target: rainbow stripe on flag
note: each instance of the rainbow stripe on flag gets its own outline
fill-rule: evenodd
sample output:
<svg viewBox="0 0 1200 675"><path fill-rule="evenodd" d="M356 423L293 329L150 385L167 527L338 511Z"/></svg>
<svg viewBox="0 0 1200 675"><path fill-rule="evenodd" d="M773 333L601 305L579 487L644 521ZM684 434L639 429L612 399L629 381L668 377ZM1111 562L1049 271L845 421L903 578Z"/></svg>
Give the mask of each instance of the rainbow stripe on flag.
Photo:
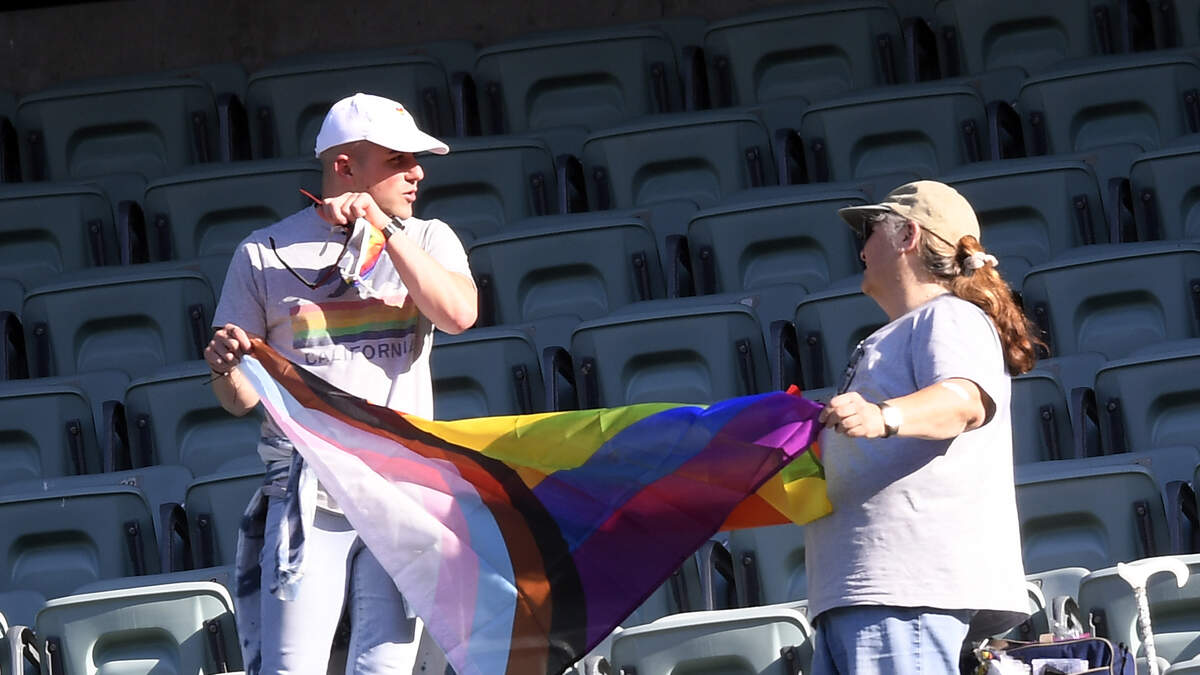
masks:
<svg viewBox="0 0 1200 675"><path fill-rule="evenodd" d="M445 421L418 419L350 396L292 364L258 340L243 366L270 416L290 438L417 613L460 675L561 673L603 639L719 528L809 521L829 512L816 445L820 404L783 392L731 399L707 407L665 403L592 410Z"/></svg>

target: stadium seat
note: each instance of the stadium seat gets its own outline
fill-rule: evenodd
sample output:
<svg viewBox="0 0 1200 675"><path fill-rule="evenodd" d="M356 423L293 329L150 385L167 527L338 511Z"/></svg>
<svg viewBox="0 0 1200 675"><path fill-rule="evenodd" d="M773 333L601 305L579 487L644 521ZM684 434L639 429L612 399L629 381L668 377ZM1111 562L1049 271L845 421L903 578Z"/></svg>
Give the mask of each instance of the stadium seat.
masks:
<svg viewBox="0 0 1200 675"><path fill-rule="evenodd" d="M1134 159L1129 172L1137 239L1142 241L1159 239L1200 241L1200 210L1196 209L1198 179L1193 176L1193 170L1200 158L1200 136L1187 136L1187 145L1179 145L1143 154Z"/></svg>
<svg viewBox="0 0 1200 675"><path fill-rule="evenodd" d="M232 416L220 406L209 385L212 376L207 363L199 360L165 366L131 382L124 395L126 423L134 466L148 466L160 464L178 464L184 466L196 477L237 468L258 468L261 464L256 452L262 417L258 412L239 417Z"/></svg>
<svg viewBox="0 0 1200 675"><path fill-rule="evenodd" d="M143 200L145 217L147 246L152 260L192 259L212 255L223 255L227 261L238 245L251 231L271 224L313 203L299 191L304 188L314 195L321 196L321 174L319 165L313 160L264 160L190 169L154 181L148 185Z"/></svg>
<svg viewBox="0 0 1200 675"><path fill-rule="evenodd" d="M1060 382L1049 372L1036 369L1012 379L1011 412L1013 439L1013 461L1018 464L1050 460L1065 459L1081 456L1073 445L1075 439L1067 399Z"/></svg>
<svg viewBox="0 0 1200 675"><path fill-rule="evenodd" d="M882 0L858 0L851 2L786 5L740 15L710 24L704 39L704 51L709 64L708 76L716 106L746 105L782 98L798 96L815 101L858 89L898 83L906 78L902 56L904 48L899 19L890 5Z"/></svg>
<svg viewBox="0 0 1200 675"><path fill-rule="evenodd" d="M559 213L559 200L554 159L546 145L537 139L517 137L489 137L453 141L450 154L444 156L428 155L420 159L426 177L420 181L416 212L421 218L443 220L450 225L464 242L505 231L507 223L529 217Z"/></svg>
<svg viewBox="0 0 1200 675"><path fill-rule="evenodd" d="M1032 268L1021 287L1025 310L1041 330L1052 355L1067 355L1090 351L1098 352L1110 359L1121 358L1142 347L1160 341L1199 337L1200 305L1196 303L1200 272L1200 244L1127 243L1092 247L1063 254L1051 262Z"/></svg>
<svg viewBox="0 0 1200 675"><path fill-rule="evenodd" d="M958 166L990 157L987 117L984 103L975 89L965 85L936 83L911 85L856 92L814 104L806 110L801 120L799 132L804 142L809 179L815 182L844 181L889 174L909 172L925 178L940 175Z"/></svg>
<svg viewBox="0 0 1200 675"><path fill-rule="evenodd" d="M835 285L829 289L811 294L803 299L796 308L795 322L803 380L802 388L806 390L840 386L848 364L859 342L888 322L887 316L874 301L859 290L860 278L851 278Z"/></svg>
<svg viewBox="0 0 1200 675"><path fill-rule="evenodd" d="M1200 9L1195 0L1166 0L1157 4L1158 11L1151 14L1151 21L1155 47L1162 49L1177 47L1187 47L1200 45L1200 23L1197 19Z"/></svg>
<svg viewBox="0 0 1200 675"><path fill-rule="evenodd" d="M677 111L684 109L673 43L664 33L649 27L614 27L531 35L480 49L474 69L484 134L518 133L561 127L592 129L608 127L641 115Z"/></svg>
<svg viewBox="0 0 1200 675"><path fill-rule="evenodd" d="M87 393L79 385L61 382L57 377L31 380L17 380L0 383L0 484L23 479L81 474L105 470L93 418L92 405Z"/></svg>
<svg viewBox="0 0 1200 675"><path fill-rule="evenodd" d="M200 568L234 564L238 534L243 514L253 493L262 483L265 470L261 463L257 467L232 470L197 478L187 488L184 504L184 509L187 515L189 534L195 567Z"/></svg>
<svg viewBox="0 0 1200 675"><path fill-rule="evenodd" d="M539 347L553 344L564 345L571 325L579 321L603 316L620 306L640 300L665 297L664 283L653 233L637 218L588 218L563 222L553 218L543 229L518 231L491 236L474 242L469 249L470 264L480 293L480 326L520 324L537 321L545 327L534 338ZM550 328L547 320L565 322L560 330Z"/></svg>
<svg viewBox="0 0 1200 675"><path fill-rule="evenodd" d="M479 417L535 413L547 410L539 356L532 338L524 331L506 328L476 328L457 335L436 335L430 359L434 391L435 419L449 420Z"/></svg>
<svg viewBox="0 0 1200 675"><path fill-rule="evenodd" d="M49 600L37 617L36 631L43 645L41 657L46 672L141 672L208 673L228 672L242 667L230 593L220 584L204 581L160 584L81 594Z"/></svg>
<svg viewBox="0 0 1200 675"><path fill-rule="evenodd" d="M1107 454L1156 447L1195 443L1200 436L1200 415L1195 402L1200 399L1200 338L1165 343L1139 350L1133 356L1108 362L1097 374L1094 391L1103 451Z"/></svg>
<svg viewBox="0 0 1200 675"><path fill-rule="evenodd" d="M772 390L766 353L758 317L750 308L738 303L716 304L702 297L638 303L598 319L583 322L573 332L570 349L575 364L575 378L581 408L591 408L653 402L709 403L728 398Z"/></svg>
<svg viewBox="0 0 1200 675"><path fill-rule="evenodd" d="M625 629L614 638L612 645L611 672L640 673L719 673L730 675L766 675L770 673L807 673L812 656L812 629L804 615L792 608L773 606L687 613L665 617L647 625Z"/></svg>
<svg viewBox="0 0 1200 675"><path fill-rule="evenodd" d="M16 106L16 98L11 92L0 90L0 183L19 182L21 178L21 172L19 152L19 141L14 123Z"/></svg>
<svg viewBox="0 0 1200 675"><path fill-rule="evenodd" d="M15 315L19 315L25 292L24 286L19 280L4 278L0 278L0 312L8 312Z"/></svg>
<svg viewBox="0 0 1200 675"><path fill-rule="evenodd" d="M313 157L316 137L323 119L334 102L359 92L383 96L401 103L424 131L436 136L450 136L454 130L447 77L440 63L434 57L413 55L404 50L382 49L361 52L309 54L282 59L251 74L247 83L246 104L255 159L274 158Z"/></svg>
<svg viewBox="0 0 1200 675"><path fill-rule="evenodd" d="M972 205L980 221L981 240L987 250L1000 260L1000 273L1013 287L1018 287L1030 267L1047 262L1066 249L1087 244L1106 243L1110 240L1100 188L1091 167L1082 161L1054 158L1040 159L1012 159L968 165L941 175L940 180L956 188Z"/></svg>
<svg viewBox="0 0 1200 675"><path fill-rule="evenodd" d="M1024 568L1029 573L1073 566L1098 569L1117 563L1169 552L1167 517L1157 480L1148 468L1134 464L1096 465L1089 459L1015 465L1017 506L1020 520Z"/></svg>
<svg viewBox="0 0 1200 675"><path fill-rule="evenodd" d="M1150 607L1153 635L1158 656L1174 664L1200 656L1200 554L1174 556L1186 565L1191 574L1183 587L1178 587L1174 575L1167 573L1156 574L1147 580L1146 591ZM1093 623L1097 634L1113 642L1127 644L1133 653L1144 656L1144 646L1137 627L1137 605L1130 584L1119 577L1115 566L1094 570L1080 581L1078 604L1083 618Z"/></svg>
<svg viewBox="0 0 1200 675"><path fill-rule="evenodd" d="M694 215L688 227L687 237L697 294L707 294L750 290L783 283L799 284L809 291L823 290L833 282L856 274L861 270L853 233L837 215L838 208L868 203L861 191L850 187L816 186L797 186L754 190L738 193Z"/></svg>
<svg viewBox="0 0 1200 675"><path fill-rule="evenodd" d="M133 486L110 485L42 493L28 496L0 495L0 518L6 525L0 532L0 548L8 562L0 581L0 591L20 589L35 590L50 599L67 595L82 584L102 578L157 573L160 568L152 514L143 491Z"/></svg>
<svg viewBox="0 0 1200 675"><path fill-rule="evenodd" d="M1063 154L1122 144L1131 144L1145 151L1157 149L1176 137L1200 131L1200 62L1181 54L1149 54L1091 59L1063 65L1027 79L1021 89L1018 102L1027 149L1031 155Z"/></svg>
<svg viewBox="0 0 1200 675"><path fill-rule="evenodd" d="M805 537L803 527L792 524L729 531L728 543L737 594L737 606L744 607L789 603L807 598L807 578L805 564Z"/></svg>
<svg viewBox="0 0 1200 675"><path fill-rule="evenodd" d="M0 593L0 612L11 626L33 626L36 614L46 602L45 597L40 593L30 590L14 590Z"/></svg>
<svg viewBox="0 0 1200 675"><path fill-rule="evenodd" d="M1094 2L1045 3L1034 0L1016 0L1011 2L982 4L968 0L937 0L934 9L938 33L942 43L941 61L944 73L949 76L968 73L979 73L1015 65L1030 73L1037 72L1061 60L1116 52L1112 35L1117 19L1114 2Z"/></svg>
<svg viewBox="0 0 1200 675"><path fill-rule="evenodd" d="M148 180L177 171L188 165L217 160L218 120L212 89L201 80L165 76L116 78L66 85L28 94L19 101L16 124L22 139L22 162L26 179L63 181L84 179L102 184L114 204L124 200L139 201Z"/></svg>
<svg viewBox="0 0 1200 675"><path fill-rule="evenodd" d="M208 283L199 273L177 269L169 262L122 269L90 270L29 290L22 309L22 320L27 348L30 355L30 372L38 376L63 375L100 369L117 368L134 377L145 374L168 363L202 358L203 348L208 342L214 305L213 295Z"/></svg>
<svg viewBox="0 0 1200 675"><path fill-rule="evenodd" d="M588 184L588 202L591 209L627 208L672 199L688 199L703 208L715 204L724 196L743 189L778 184L771 140L758 118L748 112L714 111L647 118L594 133L584 143L582 161Z"/></svg>
<svg viewBox="0 0 1200 675"><path fill-rule="evenodd" d="M0 264L6 278L18 280L27 287L46 281L63 272L120 263L113 220L113 210L105 193L94 185L66 183L18 184L0 186Z"/></svg>

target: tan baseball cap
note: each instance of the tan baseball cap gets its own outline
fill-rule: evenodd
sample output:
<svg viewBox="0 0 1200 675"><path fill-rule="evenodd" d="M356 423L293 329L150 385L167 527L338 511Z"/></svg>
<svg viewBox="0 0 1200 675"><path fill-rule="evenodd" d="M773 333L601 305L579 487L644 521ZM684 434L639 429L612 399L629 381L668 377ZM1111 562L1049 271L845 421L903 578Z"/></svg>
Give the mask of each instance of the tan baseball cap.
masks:
<svg viewBox="0 0 1200 675"><path fill-rule="evenodd" d="M398 152L431 152L442 156L450 151L445 143L421 131L412 117L400 103L386 98L362 93L358 93L334 103L325 118L315 142L315 156L319 157L328 148L359 140L366 140Z"/></svg>
<svg viewBox="0 0 1200 675"><path fill-rule="evenodd" d="M860 234L863 230L864 221L873 215L890 212L912 220L950 245L955 246L963 236L970 235L980 239L980 228L976 214L966 199L952 187L937 181L923 180L904 184L891 191L880 204L842 208L838 212L839 216Z"/></svg>

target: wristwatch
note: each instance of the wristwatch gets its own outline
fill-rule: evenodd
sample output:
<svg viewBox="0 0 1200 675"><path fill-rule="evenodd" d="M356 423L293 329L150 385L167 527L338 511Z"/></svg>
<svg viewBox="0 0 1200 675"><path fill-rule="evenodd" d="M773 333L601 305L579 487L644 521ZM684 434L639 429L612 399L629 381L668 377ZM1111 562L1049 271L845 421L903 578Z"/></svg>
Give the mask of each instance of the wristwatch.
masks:
<svg viewBox="0 0 1200 675"><path fill-rule="evenodd" d="M405 231L405 225L402 219L398 217L392 217L384 226L382 229L386 242L394 233Z"/></svg>
<svg viewBox="0 0 1200 675"><path fill-rule="evenodd" d="M883 437L887 438L898 434L900 427L903 422L903 416L901 410L886 403L880 403L878 406L881 412L884 426L884 432Z"/></svg>

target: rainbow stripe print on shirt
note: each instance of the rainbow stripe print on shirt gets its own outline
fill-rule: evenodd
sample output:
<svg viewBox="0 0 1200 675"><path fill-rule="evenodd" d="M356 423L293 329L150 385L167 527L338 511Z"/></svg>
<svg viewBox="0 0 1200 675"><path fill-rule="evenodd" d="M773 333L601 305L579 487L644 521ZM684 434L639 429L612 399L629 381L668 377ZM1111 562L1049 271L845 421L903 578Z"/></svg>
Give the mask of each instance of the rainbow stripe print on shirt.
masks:
<svg viewBox="0 0 1200 675"><path fill-rule="evenodd" d="M293 347L297 349L346 344L366 340L394 340L406 338L415 332L419 315L415 304L405 295L386 298L303 304L291 308L290 317L293 334Z"/></svg>

